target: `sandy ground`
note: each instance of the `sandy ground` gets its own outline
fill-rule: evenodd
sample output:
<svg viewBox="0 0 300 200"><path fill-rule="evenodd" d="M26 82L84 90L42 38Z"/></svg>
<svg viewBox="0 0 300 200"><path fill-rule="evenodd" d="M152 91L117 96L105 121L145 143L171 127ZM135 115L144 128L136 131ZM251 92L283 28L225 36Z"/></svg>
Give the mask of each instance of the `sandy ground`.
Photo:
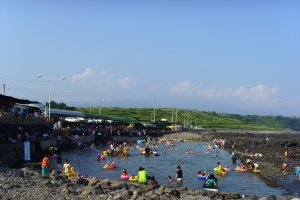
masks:
<svg viewBox="0 0 300 200"><path fill-rule="evenodd" d="M209 138L205 136L209 136L210 133L214 133L209 131L208 131L205 131L197 133L187 132L180 132L164 134L163 138L176 139L181 139L185 140L190 139L207 139ZM285 133L292 134L299 134L300 132L294 131L281 131L265 130L261 131L245 130L217 130L216 134L217 133L245 133L247 132L253 134L271 134L269 135L276 134L281 134Z"/></svg>
<svg viewBox="0 0 300 200"><path fill-rule="evenodd" d="M205 133L198 134L189 132L178 132L174 133L169 133L164 135L163 138L176 139L184 139L182 140L191 139L201 139Z"/></svg>

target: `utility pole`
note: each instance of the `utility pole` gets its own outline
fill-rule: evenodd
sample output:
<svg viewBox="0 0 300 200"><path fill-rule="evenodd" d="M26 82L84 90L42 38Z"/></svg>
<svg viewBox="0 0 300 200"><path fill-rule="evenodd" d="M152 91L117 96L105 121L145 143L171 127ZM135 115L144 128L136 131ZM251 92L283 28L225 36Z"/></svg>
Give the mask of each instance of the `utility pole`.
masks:
<svg viewBox="0 0 300 200"><path fill-rule="evenodd" d="M173 124L173 107L172 110L172 114L171 121Z"/></svg>
<svg viewBox="0 0 300 200"><path fill-rule="evenodd" d="M175 120L176 122L175 126L176 125L175 129L177 132L177 107L176 110L176 120Z"/></svg>
<svg viewBox="0 0 300 200"><path fill-rule="evenodd" d="M154 124L155 122L155 114L156 102L154 104Z"/></svg>
<svg viewBox="0 0 300 200"><path fill-rule="evenodd" d="M100 97L100 103L99 112L99 116L101 114L102 100L102 92L101 90Z"/></svg>
<svg viewBox="0 0 300 200"><path fill-rule="evenodd" d="M5 95L5 82L3 85L3 95Z"/></svg>

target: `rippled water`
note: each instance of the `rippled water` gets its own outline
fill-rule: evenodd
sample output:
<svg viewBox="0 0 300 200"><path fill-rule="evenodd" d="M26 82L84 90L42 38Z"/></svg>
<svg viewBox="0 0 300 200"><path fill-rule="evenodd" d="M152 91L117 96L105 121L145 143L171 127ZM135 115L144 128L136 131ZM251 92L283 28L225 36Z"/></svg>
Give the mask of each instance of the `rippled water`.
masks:
<svg viewBox="0 0 300 200"><path fill-rule="evenodd" d="M62 158L68 158L70 163L74 166L76 171L85 176L94 176L98 178L104 179L121 180L120 176L124 167L130 175L137 175L139 166L144 166L150 176L155 176L155 177L159 184L168 184L167 179L169 175L174 179L176 172L176 168L179 164L183 171L183 178L182 185L195 189L202 189L203 180L197 178L198 171L202 171L213 172L213 168L217 166L217 162L221 163L223 167L227 165L233 170L237 165L230 162L230 154L226 151L222 149L218 149L218 159L215 158L215 150L213 150L208 154L203 152L207 149L202 146L208 143L197 143L177 142L174 150L163 150L164 147L170 147L160 143L156 143L158 152L161 156L149 157L139 156L140 152L137 148L129 151L130 156L126 157L106 157L106 160L102 161L97 161L97 154L100 153L92 149L84 150L73 149L62 153ZM243 173L232 170L224 175L217 175L218 181L219 191L236 192L242 194L249 195L268 196L272 194L279 196L286 192L281 188L275 188L267 186L266 184L250 172ZM102 168L107 161L116 163L117 168L108 170ZM195 151L195 154L185 154L186 148L189 148L189 151ZM178 187L178 186L175 180L171 185L173 187ZM183 159L183 164L179 161Z"/></svg>

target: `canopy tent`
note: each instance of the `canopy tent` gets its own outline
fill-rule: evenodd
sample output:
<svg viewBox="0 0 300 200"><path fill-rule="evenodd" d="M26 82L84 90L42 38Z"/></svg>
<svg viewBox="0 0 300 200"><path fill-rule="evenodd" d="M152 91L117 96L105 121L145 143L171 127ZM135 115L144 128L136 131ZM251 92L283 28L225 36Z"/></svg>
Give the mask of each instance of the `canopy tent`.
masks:
<svg viewBox="0 0 300 200"><path fill-rule="evenodd" d="M124 122L129 123L135 124L134 123L136 124L141 122L140 121L136 119L132 118L128 118L115 116L110 116L111 120Z"/></svg>
<svg viewBox="0 0 300 200"><path fill-rule="evenodd" d="M84 113L84 114L86 118L97 119L111 120L111 118L109 116L97 114L92 114Z"/></svg>
<svg viewBox="0 0 300 200"><path fill-rule="evenodd" d="M13 105L17 103L22 104L37 104L40 102L36 101L33 101L22 99L15 98L10 96L2 95L0 93L0 105L4 106L7 105Z"/></svg>

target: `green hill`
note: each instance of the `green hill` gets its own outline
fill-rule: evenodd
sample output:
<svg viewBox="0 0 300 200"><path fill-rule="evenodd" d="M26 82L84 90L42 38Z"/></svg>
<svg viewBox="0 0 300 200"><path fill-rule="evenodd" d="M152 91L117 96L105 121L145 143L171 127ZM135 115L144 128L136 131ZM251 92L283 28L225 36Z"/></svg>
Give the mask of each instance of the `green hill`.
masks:
<svg viewBox="0 0 300 200"><path fill-rule="evenodd" d="M139 119L137 120L154 121L154 114L155 116L155 121L167 120L178 124L195 126L209 128L217 128L257 130L279 130L288 129L299 130L300 124L300 118L296 118L277 116L268 116L246 115L244 116L236 114L228 114L212 112L208 112L196 110L177 109L165 108L159 108L155 109L155 113L153 108L131 108L109 107L103 107L101 110L101 114L105 115L118 116ZM99 114L99 108L81 108L82 112L86 113Z"/></svg>
<svg viewBox="0 0 300 200"><path fill-rule="evenodd" d="M208 129L217 128L236 129L259 130L281 130L288 129L300 131L300 117L267 116L251 115L228 114L212 112L208 112L197 110L178 109L166 108L156 108L154 113L154 108L132 108L110 107L101 107L101 114L106 115L133 118L140 120L147 121L154 121L154 115L156 122L165 119L170 122L172 122L183 125L203 127ZM68 110L74 110L79 111L84 113L99 114L99 107L91 107L83 108L69 107L63 103L56 103L53 101L51 101L51 108L54 108Z"/></svg>

